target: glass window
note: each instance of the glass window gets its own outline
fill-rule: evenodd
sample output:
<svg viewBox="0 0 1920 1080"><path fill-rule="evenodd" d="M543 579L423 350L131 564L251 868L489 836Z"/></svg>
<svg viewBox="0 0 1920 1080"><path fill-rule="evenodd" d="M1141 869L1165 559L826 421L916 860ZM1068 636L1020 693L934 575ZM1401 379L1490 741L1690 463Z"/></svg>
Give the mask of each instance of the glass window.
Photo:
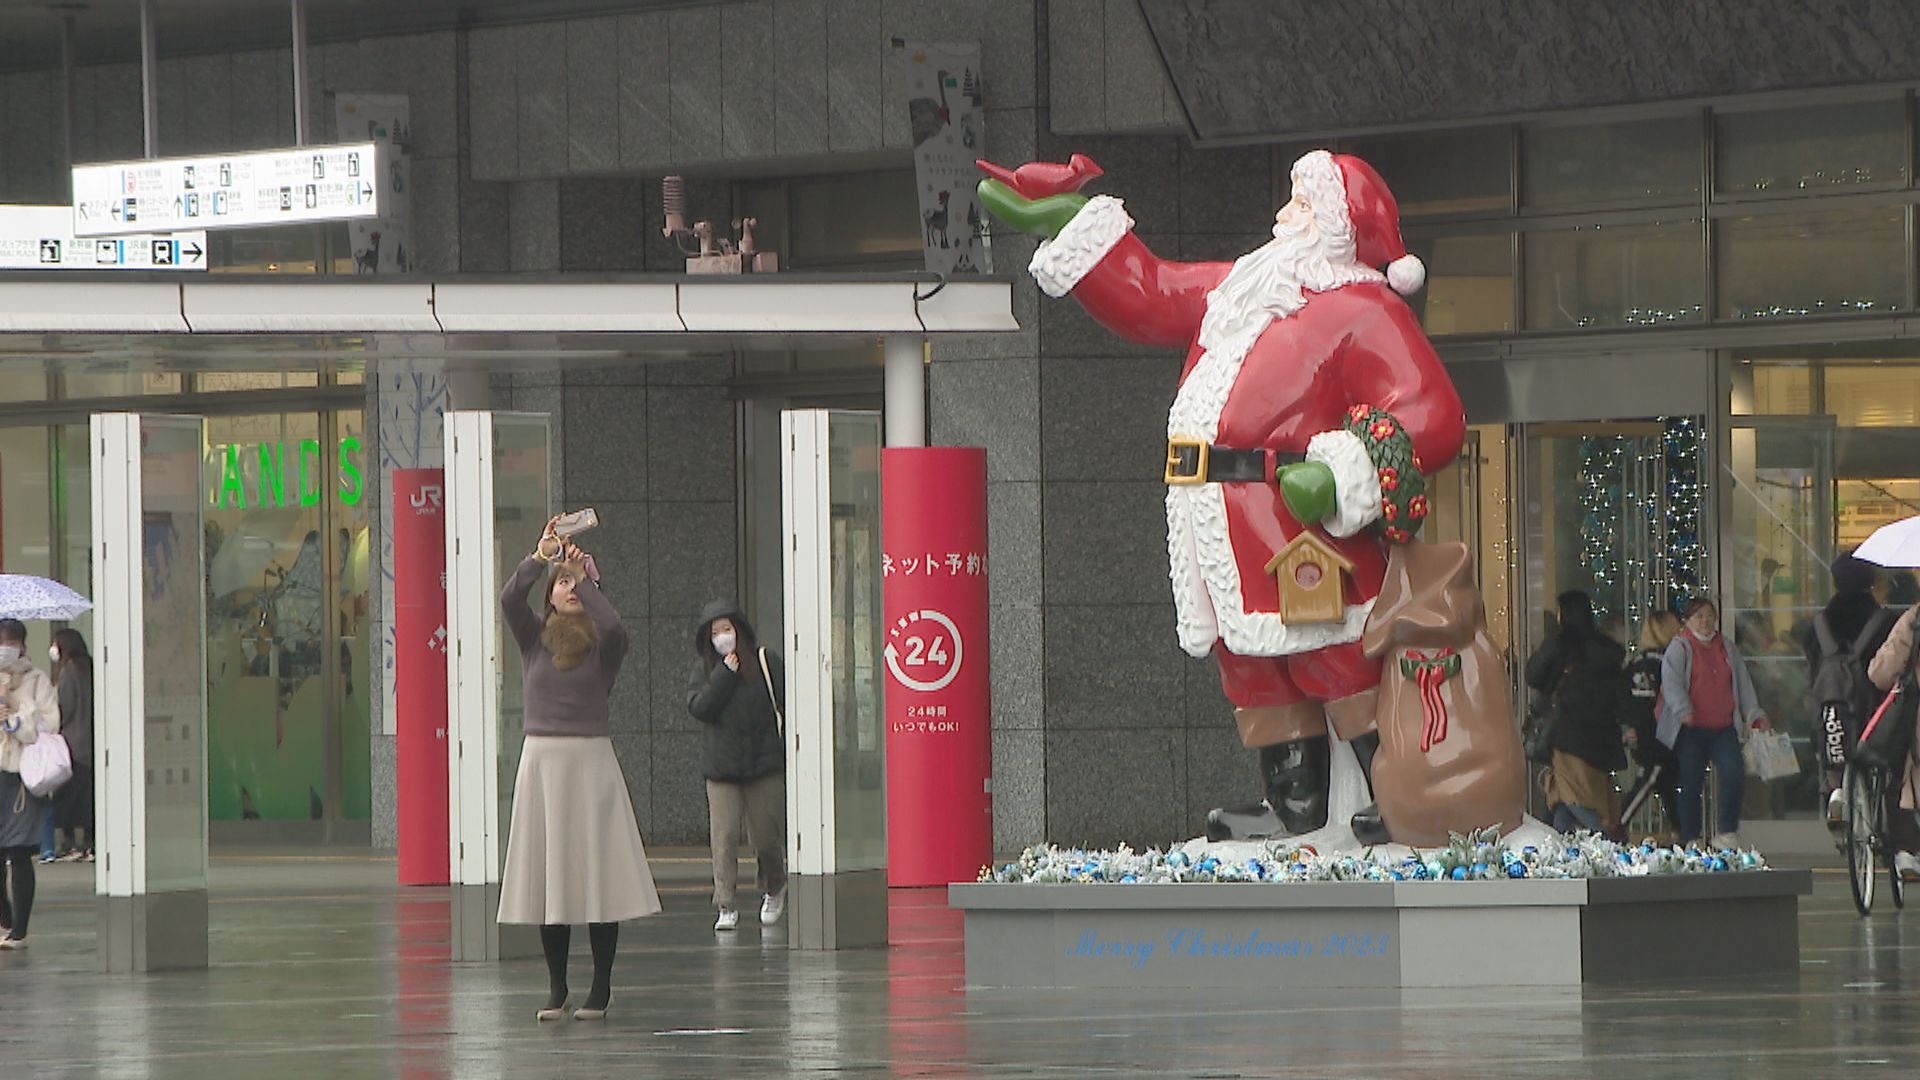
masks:
<svg viewBox="0 0 1920 1080"><path fill-rule="evenodd" d="M1372 165L1389 185L1404 217L1454 213L1507 211L1511 201L1510 138L1505 126L1358 140L1343 145L1343 152L1357 155Z"/></svg>
<svg viewBox="0 0 1920 1080"><path fill-rule="evenodd" d="M1700 220L1684 220L1626 225L1588 225L1528 232L1525 236L1526 263L1525 290L1526 325L1530 330L1659 325L1704 319L1705 285Z"/></svg>
<svg viewBox="0 0 1920 1080"><path fill-rule="evenodd" d="M115 397L179 394L182 390L182 376L176 372L87 372L70 370L62 373L63 396L68 398Z"/></svg>
<svg viewBox="0 0 1920 1080"><path fill-rule="evenodd" d="M1837 364L1830 362L1823 366L1826 411L1832 414L1840 427L1876 428L1893 427L1908 429L1920 427L1920 371L1908 363Z"/></svg>
<svg viewBox="0 0 1920 1080"><path fill-rule="evenodd" d="M209 233L209 271L213 273L283 274L313 274L317 272L320 242L320 229L295 225L249 229L222 230ZM342 272L351 272L350 259Z"/></svg>
<svg viewBox="0 0 1920 1080"><path fill-rule="evenodd" d="M4 492L4 517L0 519L0 572L46 576L53 572L51 464L50 433L46 426L0 429L0 492Z"/></svg>
<svg viewBox="0 0 1920 1080"><path fill-rule="evenodd" d="M318 374L314 372L297 372L207 372L199 374L196 379L196 390L209 393L269 390L275 390L292 387L318 387Z"/></svg>
<svg viewBox="0 0 1920 1080"><path fill-rule="evenodd" d="M1623 200L1669 199L1689 202L1700 190L1702 166L1701 123L1697 116L1601 124L1529 128L1522 131L1522 205L1533 207L1585 205Z"/></svg>
<svg viewBox="0 0 1920 1080"><path fill-rule="evenodd" d="M802 178L790 181L790 264L796 267L884 268L922 265L923 253L915 175L911 169Z"/></svg>
<svg viewBox="0 0 1920 1080"><path fill-rule="evenodd" d="M1429 336L1505 332L1514 329L1512 233L1504 232L1474 235L1412 235L1407 238L1408 249L1426 265L1425 287L1409 299Z"/></svg>
<svg viewBox="0 0 1920 1080"><path fill-rule="evenodd" d="M1905 250L1905 208L1896 206L1732 218L1716 223L1719 288L1718 316L1737 319L1805 317L1811 315L1892 311L1903 305L1906 291Z"/></svg>
<svg viewBox="0 0 1920 1080"><path fill-rule="evenodd" d="M1716 191L1721 194L1789 194L1869 184L1905 183L1909 176L1905 101L1896 98L1878 101L1716 115Z"/></svg>
<svg viewBox="0 0 1920 1080"><path fill-rule="evenodd" d="M0 402L16 402L45 401L48 396L48 379L37 358L29 359L8 359L0 362L6 366L0 372Z"/></svg>
<svg viewBox="0 0 1920 1080"><path fill-rule="evenodd" d="M1814 370L1804 362L1755 363L1743 361L1734 371L1733 413L1737 415L1808 415L1812 412Z"/></svg>

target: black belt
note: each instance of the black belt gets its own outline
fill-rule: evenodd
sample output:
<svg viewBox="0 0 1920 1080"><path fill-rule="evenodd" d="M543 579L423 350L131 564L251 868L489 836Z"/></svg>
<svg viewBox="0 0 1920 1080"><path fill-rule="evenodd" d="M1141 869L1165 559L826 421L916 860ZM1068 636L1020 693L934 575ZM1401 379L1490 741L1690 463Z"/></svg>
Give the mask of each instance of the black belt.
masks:
<svg viewBox="0 0 1920 1080"><path fill-rule="evenodd" d="M1281 465L1305 461L1304 454L1282 451L1237 449L1207 444L1196 439L1173 438L1168 441L1164 482L1170 485L1194 485L1207 483L1266 482L1274 480L1274 469Z"/></svg>

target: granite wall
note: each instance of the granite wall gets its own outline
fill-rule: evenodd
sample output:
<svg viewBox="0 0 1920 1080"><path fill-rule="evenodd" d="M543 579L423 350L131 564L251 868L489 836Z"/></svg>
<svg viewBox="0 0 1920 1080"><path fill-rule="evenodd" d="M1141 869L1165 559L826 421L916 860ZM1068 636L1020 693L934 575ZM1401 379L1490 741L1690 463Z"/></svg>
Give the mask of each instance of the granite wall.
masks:
<svg viewBox="0 0 1920 1080"><path fill-rule="evenodd" d="M1845 85L1902 82L1920 78L1920 7L1909 0L1859 0L1844 4L1811 4L1795 0L1742 0L1736 3L1675 3L1670 0L1538 0L1522 5L1492 0L1155 0L1142 5L1196 135L1205 140L1295 137L1377 127L1460 124L1480 118Z"/></svg>

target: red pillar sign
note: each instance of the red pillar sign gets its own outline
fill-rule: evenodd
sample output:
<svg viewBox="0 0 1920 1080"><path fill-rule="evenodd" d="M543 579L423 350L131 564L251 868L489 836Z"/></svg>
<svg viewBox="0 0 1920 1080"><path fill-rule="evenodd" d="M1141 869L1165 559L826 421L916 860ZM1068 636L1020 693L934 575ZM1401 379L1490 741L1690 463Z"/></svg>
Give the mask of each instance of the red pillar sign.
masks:
<svg viewBox="0 0 1920 1080"><path fill-rule="evenodd" d="M931 886L973 880L992 856L990 702L985 451L979 447L889 448L882 452L883 584L887 786L888 880L891 886Z"/></svg>
<svg viewBox="0 0 1920 1080"><path fill-rule="evenodd" d="M396 469L394 475L394 601L398 873L402 885L448 884L450 880L448 722L444 483L442 469Z"/></svg>

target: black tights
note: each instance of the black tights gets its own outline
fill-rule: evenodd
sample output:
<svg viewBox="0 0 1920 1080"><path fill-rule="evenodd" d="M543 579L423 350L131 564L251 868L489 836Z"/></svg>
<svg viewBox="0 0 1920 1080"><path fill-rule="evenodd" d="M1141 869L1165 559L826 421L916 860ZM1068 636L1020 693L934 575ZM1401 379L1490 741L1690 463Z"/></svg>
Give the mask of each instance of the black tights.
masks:
<svg viewBox="0 0 1920 1080"><path fill-rule="evenodd" d="M605 1009L610 999L611 987L610 983L618 936L619 923L592 923L588 925L594 972L592 987L584 1007L591 1009ZM550 995L547 1008L559 1009L568 997L567 963L571 937L570 925L549 925L540 926L540 936L550 978Z"/></svg>
<svg viewBox="0 0 1920 1080"><path fill-rule="evenodd" d="M36 847L14 847L0 850L0 871L11 871L0 875L0 926L10 927L12 938L26 939L36 886L35 867ZM11 897L7 886L9 876L11 880Z"/></svg>

